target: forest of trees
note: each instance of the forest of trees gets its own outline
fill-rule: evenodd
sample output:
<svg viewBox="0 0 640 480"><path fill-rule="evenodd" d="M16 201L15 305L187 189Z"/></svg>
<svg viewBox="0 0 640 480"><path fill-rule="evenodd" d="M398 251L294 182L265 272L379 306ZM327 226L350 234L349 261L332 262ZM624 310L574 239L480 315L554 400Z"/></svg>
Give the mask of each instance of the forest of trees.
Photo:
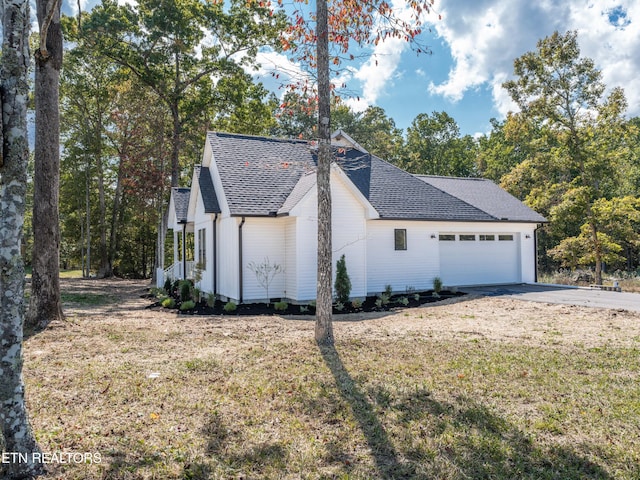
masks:
<svg viewBox="0 0 640 480"><path fill-rule="evenodd" d="M280 99L253 80L242 67L253 64L258 45L275 44L283 19L270 17L258 4L240 2L227 12L207 10L194 0L172 5L181 11L165 11L169 6L157 0L144 0L135 7L108 0L77 18L63 18L66 48L61 77L60 100L62 152L60 206L62 268L82 268L86 275L151 277L160 248L156 234L162 228L171 185L187 185L194 165L200 161L206 130L312 139L318 135L314 97L290 91ZM539 252L543 269L587 267L636 270L640 260L640 118L625 118L626 103L622 89L613 89L608 95L593 62L580 56L575 33L569 32L540 40L537 50L514 60L514 79L504 85L521 109L504 120L491 119L492 131L476 138L461 134L457 121L444 111L421 113L404 132L380 107L374 106L358 113L336 100L331 115L332 130L342 129L372 153L412 173L489 178L551 220L541 231ZM202 24L216 21L218 38L209 51L202 51ZM27 262L31 246L27 240Z"/></svg>

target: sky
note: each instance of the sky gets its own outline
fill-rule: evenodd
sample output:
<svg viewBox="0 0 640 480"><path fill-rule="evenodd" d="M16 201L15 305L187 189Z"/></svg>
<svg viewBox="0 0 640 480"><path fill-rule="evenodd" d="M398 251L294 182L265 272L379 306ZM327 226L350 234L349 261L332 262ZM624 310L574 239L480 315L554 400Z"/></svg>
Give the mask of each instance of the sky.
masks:
<svg viewBox="0 0 640 480"><path fill-rule="evenodd" d="M445 111L456 120L462 133L476 136L491 131L490 118L502 119L516 108L501 84L512 77L514 60L528 51L535 51L537 41L557 31L564 33L571 29L577 31L582 56L591 58L602 73L603 80L609 89L619 86L624 89L629 106L627 116L640 116L640 0L435 0L433 13L425 18L427 25L420 39L433 53L417 55L406 42L394 40L378 43L368 61L364 59L346 65L337 82L345 82L353 97L345 99L354 110L361 111L372 105L381 106L399 128L406 129L418 114ZM274 68L287 72L300 68L282 55L274 52L263 52L260 57L262 67L258 72L252 71L256 78L279 95L283 94L268 72ZM391 0L395 11L403 15L407 7L405 0ZM85 9L97 0L83 0ZM67 9L75 10L72 2L65 0Z"/></svg>
<svg viewBox="0 0 640 480"><path fill-rule="evenodd" d="M435 0L435 13L427 18L429 30L422 34L421 41L431 47L432 55L416 55L405 42L394 40L381 43L374 49L371 61L350 64L340 80L345 81L354 96L346 101L354 110L363 110L370 105L380 106L404 131L418 114L444 110L455 119L463 134L477 135L490 132L490 118L504 119L508 112L517 110L501 84L513 76L513 61L526 52L536 50L537 41L557 31L564 33L570 30L577 30L581 56L591 58L602 73L603 80L609 89L618 86L624 89L629 105L628 116L640 116L640 0ZM272 53L265 56L263 65L276 64L285 60ZM397 0L393 5L400 11L405 2Z"/></svg>

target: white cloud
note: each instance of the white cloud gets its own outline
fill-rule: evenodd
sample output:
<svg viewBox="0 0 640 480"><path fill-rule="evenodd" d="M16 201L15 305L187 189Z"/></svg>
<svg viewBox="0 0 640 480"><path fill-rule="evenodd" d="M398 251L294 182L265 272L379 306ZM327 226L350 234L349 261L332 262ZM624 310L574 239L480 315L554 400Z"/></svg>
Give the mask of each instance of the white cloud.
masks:
<svg viewBox="0 0 640 480"><path fill-rule="evenodd" d="M515 107L500 84L512 75L514 59L526 52L535 50L536 42L557 30L563 33L568 30L577 30L582 55L593 59L597 67L601 69L608 88L619 86L624 87L630 106L629 111L630 115L640 115L640 86L636 85L640 74L640 36L637 29L640 24L640 3L636 0L601 0L589 4L581 0L566 0L562 2L543 0L538 2L487 0L442 0L442 20L432 25L435 32L449 45L454 63L445 82L430 85L429 91L455 102L462 99L466 91L486 85L492 92L495 108L504 115Z"/></svg>

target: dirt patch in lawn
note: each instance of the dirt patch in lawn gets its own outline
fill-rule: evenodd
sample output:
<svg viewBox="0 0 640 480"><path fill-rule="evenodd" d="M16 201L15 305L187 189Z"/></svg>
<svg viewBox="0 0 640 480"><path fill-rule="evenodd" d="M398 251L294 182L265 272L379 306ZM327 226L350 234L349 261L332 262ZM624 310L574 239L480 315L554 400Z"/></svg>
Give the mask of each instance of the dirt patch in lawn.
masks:
<svg viewBox="0 0 640 480"><path fill-rule="evenodd" d="M356 337L386 337L390 335L411 335L429 338L483 338L502 341L540 344L574 343L588 347L612 343L619 345L635 345L640 337L640 314L623 310L602 309L530 302L515 299L471 296L462 296L419 307L398 311L344 314L334 316L336 333ZM101 322L125 322L129 325L143 325L147 322L176 320L176 326L207 324L210 328L225 328L233 326L234 330L249 335L253 332L265 336L264 341L270 341L269 335L313 338L313 315L262 315L253 317L232 314L213 316L195 316L180 314L174 310L148 309L154 300L145 297L149 289L149 282L117 279L101 280L62 279L62 285L65 313L70 321L88 317Z"/></svg>

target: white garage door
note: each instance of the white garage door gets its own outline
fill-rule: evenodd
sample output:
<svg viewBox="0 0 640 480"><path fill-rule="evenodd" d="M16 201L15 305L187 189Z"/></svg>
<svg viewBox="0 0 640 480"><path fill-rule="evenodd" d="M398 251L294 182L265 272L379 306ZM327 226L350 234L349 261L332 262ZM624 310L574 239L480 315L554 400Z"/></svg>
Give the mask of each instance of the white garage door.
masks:
<svg viewBox="0 0 640 480"><path fill-rule="evenodd" d="M471 285L513 283L521 282L519 234L515 233L487 233L479 234L441 233L439 237L440 257L440 275L444 285Z"/></svg>

